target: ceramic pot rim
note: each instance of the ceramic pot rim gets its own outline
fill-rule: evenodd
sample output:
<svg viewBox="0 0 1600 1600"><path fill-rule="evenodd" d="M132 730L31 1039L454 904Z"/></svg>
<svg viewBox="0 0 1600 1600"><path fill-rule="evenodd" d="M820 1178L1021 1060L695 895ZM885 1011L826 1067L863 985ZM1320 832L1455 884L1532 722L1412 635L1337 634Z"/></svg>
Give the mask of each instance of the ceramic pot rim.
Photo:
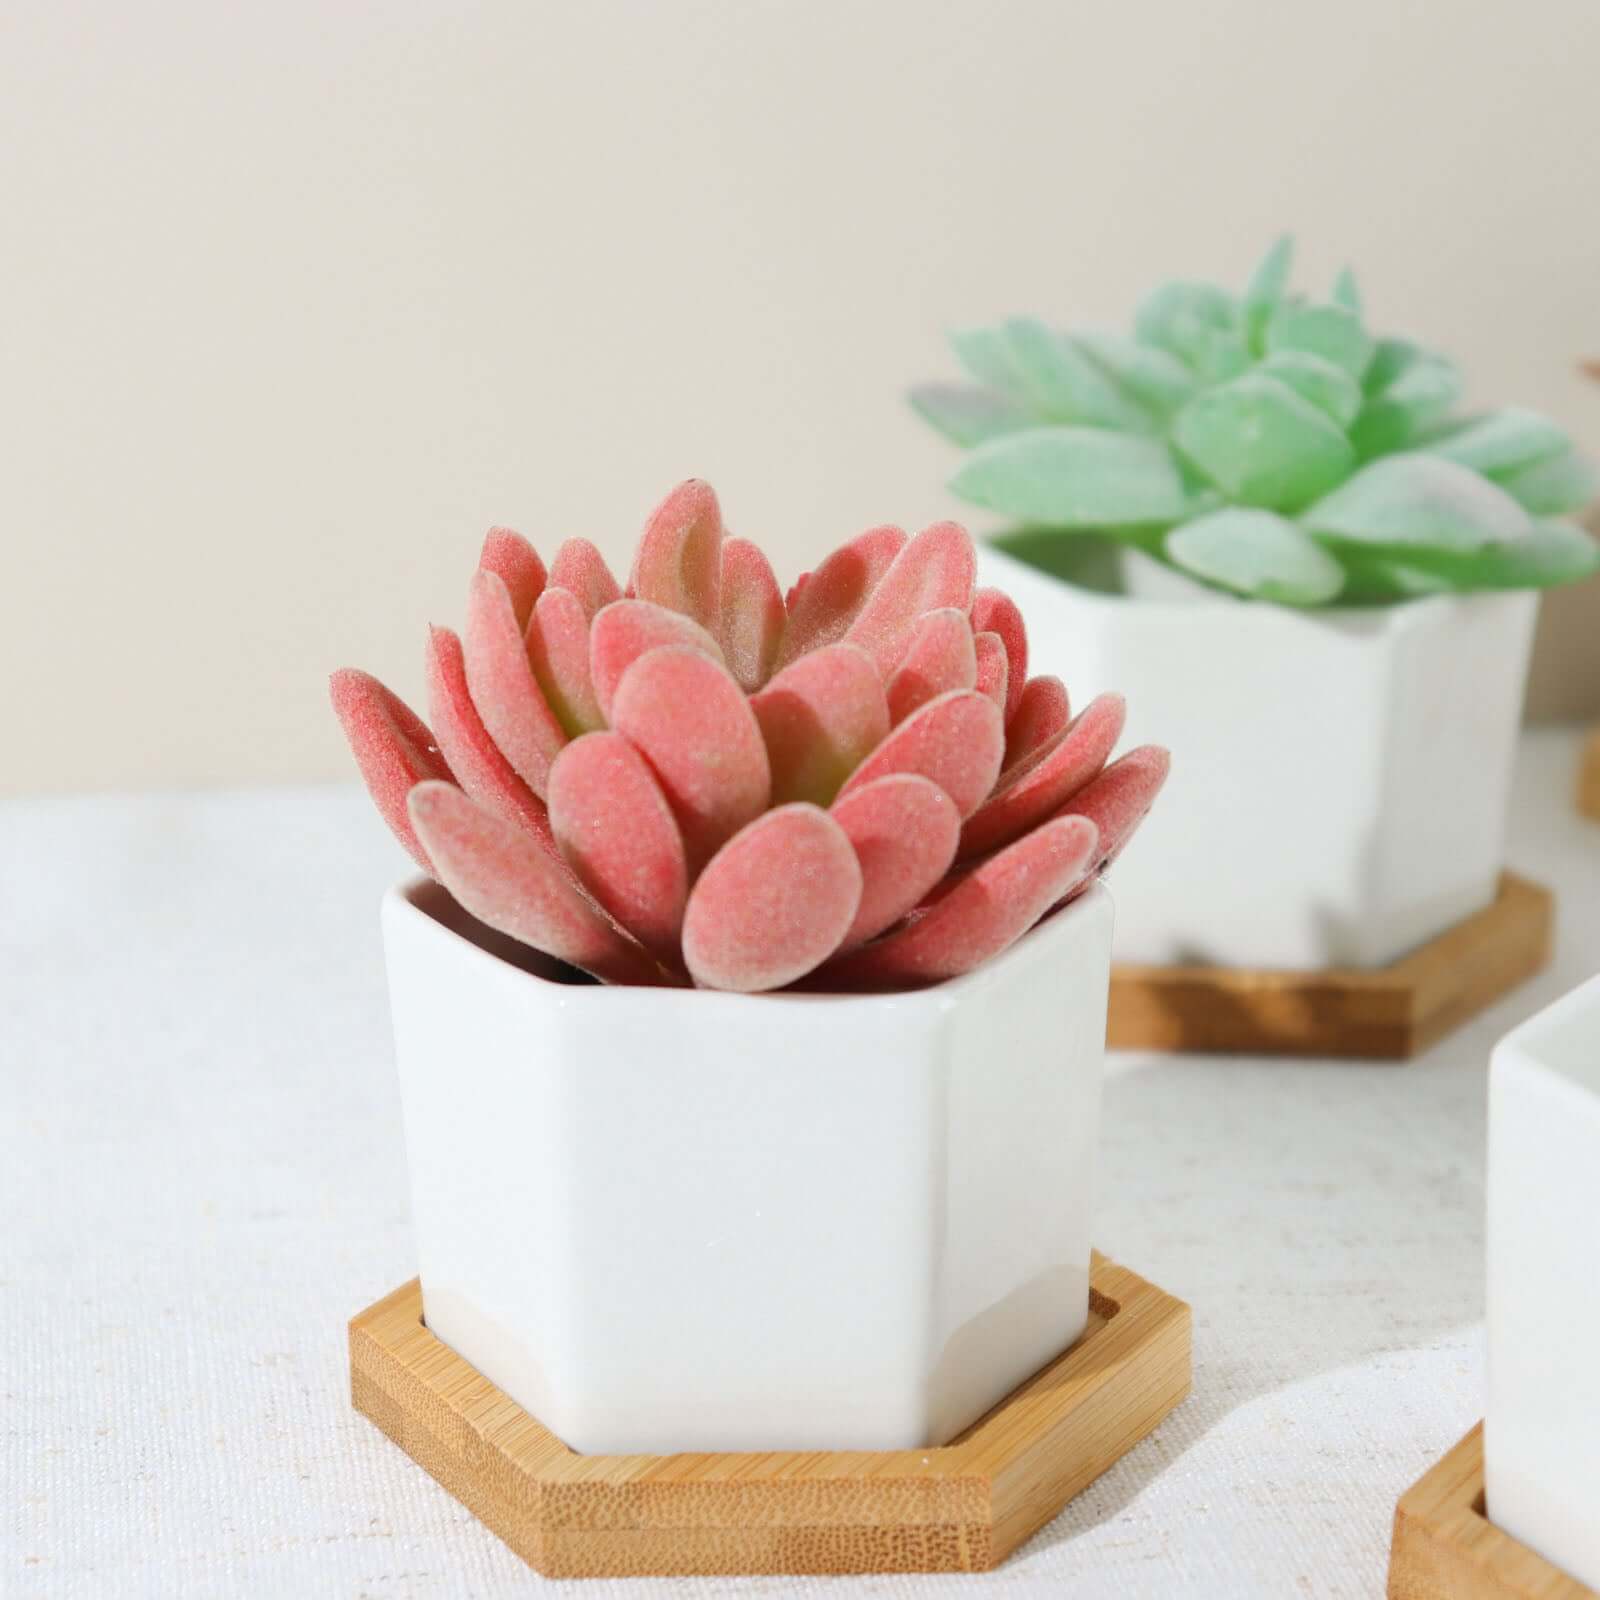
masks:
<svg viewBox="0 0 1600 1600"><path fill-rule="evenodd" d="M661 1010L689 1007L704 1015L711 1007L833 1006L857 1009L950 1009L981 998L1012 966L1078 936L1082 922L1111 897L1104 883L1098 880L1064 906L1046 916L1002 954L966 975L920 989L866 993L793 992L742 994L708 990L605 984L565 976L572 970L526 947L514 947L511 941L471 919L440 884L418 874L394 884L383 897L383 917L430 925L435 937L469 948L485 972L533 983L562 1004L612 1010L631 1004Z"/></svg>

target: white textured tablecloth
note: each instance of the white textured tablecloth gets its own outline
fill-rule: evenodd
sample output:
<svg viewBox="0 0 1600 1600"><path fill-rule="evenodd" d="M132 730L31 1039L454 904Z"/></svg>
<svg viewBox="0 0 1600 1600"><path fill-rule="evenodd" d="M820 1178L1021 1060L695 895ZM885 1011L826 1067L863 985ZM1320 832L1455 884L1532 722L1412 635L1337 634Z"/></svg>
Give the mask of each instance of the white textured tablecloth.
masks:
<svg viewBox="0 0 1600 1600"><path fill-rule="evenodd" d="M1510 861L1561 894L1555 966L1416 1063L1375 1066L1127 1055L1112 1059L1105 1112L1100 1245L1194 1305L1194 1396L997 1573L971 1577L696 1580L545 1585L348 1405L346 1318L415 1272L375 903L402 862L355 789L21 801L0 812L0 1595L498 1596L559 1587L599 1597L748 1595L1253 1597L1381 1595L1395 1497L1482 1413L1484 1067L1494 1038L1600 966L1600 830L1571 811L1574 739L1546 732L1524 743Z"/></svg>

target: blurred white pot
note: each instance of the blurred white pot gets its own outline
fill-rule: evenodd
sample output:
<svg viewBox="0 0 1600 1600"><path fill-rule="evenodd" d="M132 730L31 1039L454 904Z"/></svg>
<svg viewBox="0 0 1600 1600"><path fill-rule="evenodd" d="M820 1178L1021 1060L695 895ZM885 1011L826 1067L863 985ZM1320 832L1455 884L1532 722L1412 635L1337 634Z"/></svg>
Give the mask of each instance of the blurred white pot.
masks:
<svg viewBox="0 0 1600 1600"><path fill-rule="evenodd" d="M1488 1401L1484 1436L1487 1509L1490 1521L1590 1588L1600 1592L1600 1362L1600 978L1595 978L1513 1031L1495 1048L1490 1073L1488 1192Z"/></svg>
<svg viewBox="0 0 1600 1600"><path fill-rule="evenodd" d="M979 579L1011 593L1029 625L1030 672L1061 676L1078 707L1106 688L1126 693L1129 742L1169 745L1174 762L1166 792L1114 870L1119 908L1116 957L1124 962L1302 970L1382 966L1488 904L1496 893L1536 595L1521 593L1433 598L1393 607L1311 613L1222 597L1135 553L1126 561L1123 591L1064 582L992 546L980 546Z"/></svg>
<svg viewBox="0 0 1600 1600"><path fill-rule="evenodd" d="M383 919L426 1323L436 1334L580 1453L905 1448L946 1442L1077 1338L1087 1319L1092 1191L1111 945L1112 903L1098 885L968 978L919 992L884 996L744 995L593 986L474 924L441 889L418 879L388 894Z"/></svg>

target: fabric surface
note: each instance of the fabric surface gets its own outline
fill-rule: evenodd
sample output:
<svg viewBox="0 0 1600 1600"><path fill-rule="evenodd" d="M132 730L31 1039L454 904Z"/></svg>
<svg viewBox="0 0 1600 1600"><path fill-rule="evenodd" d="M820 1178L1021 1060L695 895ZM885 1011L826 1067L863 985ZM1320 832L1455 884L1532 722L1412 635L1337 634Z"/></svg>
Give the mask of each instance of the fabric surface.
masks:
<svg viewBox="0 0 1600 1600"><path fill-rule="evenodd" d="M1555 966L1415 1063L1378 1065L1113 1056L1102 1143L1100 1247L1194 1305L1195 1394L997 1573L970 1577L696 1580L545 1585L348 1405L345 1325L349 1316L415 1273L377 922L378 895L405 864L355 789L22 801L0 809L0 1595L34 1596L506 1596L562 1587L598 1600L751 1595L1245 1597L1380 1595L1395 1498L1482 1413L1484 1074L1490 1044L1511 1025L1600 968L1600 828L1572 812L1573 736L1544 731L1525 743L1509 854L1513 865L1560 891Z"/></svg>

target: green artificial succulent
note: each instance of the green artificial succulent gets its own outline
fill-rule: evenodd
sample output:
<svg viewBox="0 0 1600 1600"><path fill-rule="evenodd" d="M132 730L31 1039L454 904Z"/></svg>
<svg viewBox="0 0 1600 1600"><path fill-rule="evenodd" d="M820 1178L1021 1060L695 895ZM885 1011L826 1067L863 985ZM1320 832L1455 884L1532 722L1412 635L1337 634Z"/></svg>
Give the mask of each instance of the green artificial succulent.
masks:
<svg viewBox="0 0 1600 1600"><path fill-rule="evenodd" d="M1057 332L1029 317L952 334L954 350L977 384L924 384L910 394L917 411L969 453L950 484L963 499L1005 514L1022 529L1006 546L1048 570L1056 552L1088 535L1134 546L1209 584L1243 596L1297 606L1386 603L1437 592L1552 586L1585 577L1600 567L1600 545L1561 515L1583 507L1596 492L1597 475L1555 423L1524 409L1453 415L1462 384L1450 361L1407 340L1373 336L1364 325L1355 280L1346 270L1324 303L1288 292L1291 241L1274 245L1240 297L1204 283L1166 283L1139 306L1133 336Z"/></svg>

